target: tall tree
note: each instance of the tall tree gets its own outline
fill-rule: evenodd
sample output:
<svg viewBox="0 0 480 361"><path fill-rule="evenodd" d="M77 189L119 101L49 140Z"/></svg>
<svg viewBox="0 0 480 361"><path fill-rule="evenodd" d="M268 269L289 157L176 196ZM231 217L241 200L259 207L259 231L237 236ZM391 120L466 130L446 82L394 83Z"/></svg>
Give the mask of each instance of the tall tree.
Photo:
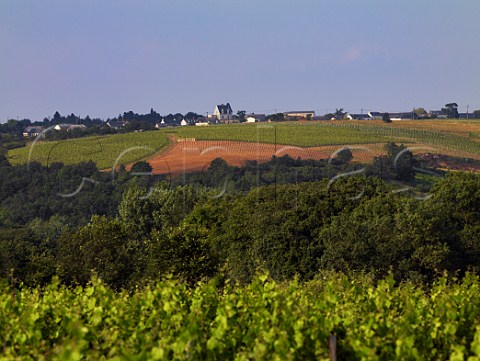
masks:
<svg viewBox="0 0 480 361"><path fill-rule="evenodd" d="M131 172L136 173L151 173L153 169L150 164L146 161L139 161L135 163L134 163L131 169Z"/></svg>
<svg viewBox="0 0 480 361"><path fill-rule="evenodd" d="M179 123L180 122L184 119L184 118L183 114L179 113L176 113L174 116L175 122Z"/></svg>
<svg viewBox="0 0 480 361"><path fill-rule="evenodd" d="M192 112L187 112L184 117L186 120L190 121L194 120L193 121L201 117L199 114Z"/></svg>
<svg viewBox="0 0 480 361"><path fill-rule="evenodd" d="M445 107L441 109L446 115L447 113L448 118L459 118L458 109L458 104L456 103L447 103L449 104L445 104Z"/></svg>
<svg viewBox="0 0 480 361"><path fill-rule="evenodd" d="M383 114L382 118L383 122L387 123L391 123L392 122L390 118L390 116L388 112L387 112Z"/></svg>
<svg viewBox="0 0 480 361"><path fill-rule="evenodd" d="M276 121L284 121L285 119L285 114L283 113L274 113L276 114L272 114L267 117L269 120Z"/></svg>
<svg viewBox="0 0 480 361"><path fill-rule="evenodd" d="M239 110L237 113L238 118L241 122L245 120L245 116L246 112L245 110Z"/></svg>
<svg viewBox="0 0 480 361"><path fill-rule="evenodd" d="M425 108L421 107L419 108L415 108L414 111L417 116L421 117L425 117L427 114L427 110L426 112Z"/></svg>
<svg viewBox="0 0 480 361"><path fill-rule="evenodd" d="M60 122L61 122L62 118L59 112L57 111L56 111L53 117L53 122L57 123Z"/></svg>
<svg viewBox="0 0 480 361"><path fill-rule="evenodd" d="M337 108L334 114L336 119L339 120L343 119L343 117L344 117L346 113L343 108L339 108L338 110Z"/></svg>
<svg viewBox="0 0 480 361"><path fill-rule="evenodd" d="M169 124L174 122L175 119L173 114L169 113L171 114L166 115L164 118L165 123Z"/></svg>

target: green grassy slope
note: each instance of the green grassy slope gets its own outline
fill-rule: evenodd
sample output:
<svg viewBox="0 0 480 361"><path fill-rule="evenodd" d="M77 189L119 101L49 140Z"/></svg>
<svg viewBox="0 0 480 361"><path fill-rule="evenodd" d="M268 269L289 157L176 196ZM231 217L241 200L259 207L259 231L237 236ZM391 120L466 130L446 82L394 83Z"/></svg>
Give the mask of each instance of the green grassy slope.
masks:
<svg viewBox="0 0 480 361"><path fill-rule="evenodd" d="M386 124L359 122L317 123L311 123L241 124L205 127L184 127L171 130L174 135L181 138L192 138L207 140L236 140L252 142L277 143L281 144L310 147L314 146L383 143L391 141L402 143L419 143L436 147L468 152L474 154L480 154L480 144L475 138L442 131L394 126Z"/></svg>
<svg viewBox="0 0 480 361"><path fill-rule="evenodd" d="M8 154L9 161L14 164L26 163L30 161L37 161L43 164L50 164L54 162L62 162L66 164L73 164L90 160L95 162L100 169L112 168L118 158L118 164L126 164L149 156L169 145L166 133L162 132L151 131L147 132L131 133L100 137L89 137L60 141L31 143L26 147L11 150Z"/></svg>

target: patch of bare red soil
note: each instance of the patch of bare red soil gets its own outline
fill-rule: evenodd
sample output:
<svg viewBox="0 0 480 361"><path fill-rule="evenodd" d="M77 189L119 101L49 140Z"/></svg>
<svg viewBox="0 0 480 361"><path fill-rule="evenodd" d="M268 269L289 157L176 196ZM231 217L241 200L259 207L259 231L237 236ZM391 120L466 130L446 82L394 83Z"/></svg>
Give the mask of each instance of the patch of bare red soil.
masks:
<svg viewBox="0 0 480 361"><path fill-rule="evenodd" d="M288 154L291 158L312 159L329 159L337 151L343 148L342 146L326 146L306 148L292 146L261 143L256 143L233 141L210 141L190 139L175 140L173 145L163 152L147 160L152 167L155 174L169 174L174 175L207 169L211 162L217 158L223 158L229 165L241 166L247 161L265 162L271 160L272 156L280 157ZM382 144L375 144L371 145L348 145L354 157L353 161L371 161L373 157L384 153Z"/></svg>

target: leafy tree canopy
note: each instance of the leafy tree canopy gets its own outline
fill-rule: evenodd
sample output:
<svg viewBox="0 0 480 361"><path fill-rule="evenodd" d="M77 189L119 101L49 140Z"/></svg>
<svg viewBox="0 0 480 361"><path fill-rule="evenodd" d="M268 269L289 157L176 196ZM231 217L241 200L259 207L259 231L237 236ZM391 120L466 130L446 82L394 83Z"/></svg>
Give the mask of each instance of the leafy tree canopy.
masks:
<svg viewBox="0 0 480 361"><path fill-rule="evenodd" d="M457 118L459 117L458 108L458 104L456 103L449 103L444 105L446 106L441 110L446 114L447 114L448 118Z"/></svg>

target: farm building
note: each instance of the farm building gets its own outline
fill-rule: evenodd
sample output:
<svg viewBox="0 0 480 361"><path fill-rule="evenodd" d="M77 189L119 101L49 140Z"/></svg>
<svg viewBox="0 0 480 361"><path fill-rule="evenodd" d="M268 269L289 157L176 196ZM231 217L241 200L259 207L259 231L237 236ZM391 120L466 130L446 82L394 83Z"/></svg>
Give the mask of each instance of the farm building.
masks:
<svg viewBox="0 0 480 361"><path fill-rule="evenodd" d="M245 115L245 119L247 123L261 122L266 120L266 115L264 114L257 114L251 113Z"/></svg>
<svg viewBox="0 0 480 361"><path fill-rule="evenodd" d="M447 114L440 110L439 111L435 110L433 111L431 111L427 114L431 117L439 119L446 119L448 118Z"/></svg>
<svg viewBox="0 0 480 361"><path fill-rule="evenodd" d="M363 113L359 114L347 114L347 119L354 120L369 120L373 119L368 113L364 114Z"/></svg>
<svg viewBox="0 0 480 361"><path fill-rule="evenodd" d="M44 127L40 126L29 126L24 129L23 134L24 137L36 137L41 134L44 129Z"/></svg>
<svg viewBox="0 0 480 361"><path fill-rule="evenodd" d="M328 116L327 114L325 115L312 117L312 119L310 120L317 121L325 121L334 120L334 118L333 116L333 120L331 116Z"/></svg>
<svg viewBox="0 0 480 361"><path fill-rule="evenodd" d="M314 111L289 111L291 112L287 112L283 113L286 120L287 119L292 119L290 120L299 119L310 119L316 116Z"/></svg>
<svg viewBox="0 0 480 361"><path fill-rule="evenodd" d="M471 113L460 113L458 115L460 120L461 119L472 119L476 118L475 114Z"/></svg>
<svg viewBox="0 0 480 361"><path fill-rule="evenodd" d="M413 111L411 112L405 112L393 113L389 113L390 117L391 120L393 121L406 120L419 119L418 115L414 112Z"/></svg>
<svg viewBox="0 0 480 361"><path fill-rule="evenodd" d="M77 125L75 124L58 124L53 128L58 131L64 130L62 131L71 131L76 129L80 129L81 130L86 128L86 126L82 124Z"/></svg>
<svg viewBox="0 0 480 361"><path fill-rule="evenodd" d="M127 121L109 121L105 124L109 127L113 129L120 129L129 124L129 122Z"/></svg>
<svg viewBox="0 0 480 361"><path fill-rule="evenodd" d="M368 113L372 119L377 120L382 120L383 116L384 113L382 112L372 111L374 112L368 112Z"/></svg>

